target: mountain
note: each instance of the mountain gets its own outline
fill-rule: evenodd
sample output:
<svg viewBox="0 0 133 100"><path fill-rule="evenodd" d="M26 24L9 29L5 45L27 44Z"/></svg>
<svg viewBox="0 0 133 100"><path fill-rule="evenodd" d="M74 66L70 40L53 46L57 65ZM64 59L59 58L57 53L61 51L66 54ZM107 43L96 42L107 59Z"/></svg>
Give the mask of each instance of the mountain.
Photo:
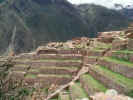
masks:
<svg viewBox="0 0 133 100"><path fill-rule="evenodd" d="M130 5L124 6L120 4L116 4L114 5L115 9L118 9L120 13L132 20L133 20L133 5Z"/></svg>
<svg viewBox="0 0 133 100"><path fill-rule="evenodd" d="M31 51L39 46L51 41L65 41L71 39L75 37L87 36L88 37L95 37L98 31L105 31L119 29L126 26L128 22L126 18L118 12L113 10L108 9L104 7L95 5L81 5L77 6L73 5L66 0L0 0L0 44L1 42L0 49L0 54L7 54L13 51L13 52L18 53Z"/></svg>
<svg viewBox="0 0 133 100"><path fill-rule="evenodd" d="M1 2L0 9L0 44L1 42L0 48L0 52L2 53L6 51L9 52L10 49L12 49L16 52L20 52L29 51L38 46L47 42L54 41L64 41L70 39L74 37L84 36L88 36L89 31L88 29L88 25L80 15L78 10L71 4L65 0L3 0L5 1Z"/></svg>
<svg viewBox="0 0 133 100"><path fill-rule="evenodd" d="M123 15L124 13L124 15L132 20L133 20L133 8L129 9L127 8L122 9L120 10Z"/></svg>
<svg viewBox="0 0 133 100"><path fill-rule="evenodd" d="M83 5L79 5L78 7L81 13L84 17L85 20L86 18L86 22L89 24L89 28L92 30L93 30L94 33L101 31L105 31L118 30L122 28L127 27L128 23L128 18L126 17L118 11L117 10L109 9L105 7L99 5L91 4L81 4Z"/></svg>

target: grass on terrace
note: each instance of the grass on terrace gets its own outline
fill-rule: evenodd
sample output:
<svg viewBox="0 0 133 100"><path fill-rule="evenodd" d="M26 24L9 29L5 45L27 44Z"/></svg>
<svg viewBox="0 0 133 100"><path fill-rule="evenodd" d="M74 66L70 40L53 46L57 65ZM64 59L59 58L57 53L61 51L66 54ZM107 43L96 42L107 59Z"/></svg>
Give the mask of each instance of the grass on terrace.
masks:
<svg viewBox="0 0 133 100"><path fill-rule="evenodd" d="M104 58L100 58L105 60L111 62L113 62L118 64L122 64L133 68L133 63L132 63L128 61L126 61L122 59L118 59L114 57L102 57Z"/></svg>
<svg viewBox="0 0 133 100"><path fill-rule="evenodd" d="M51 74L40 74L36 76L41 77L50 77L48 78L52 77L63 78L72 78L72 76L70 75L63 75Z"/></svg>
<svg viewBox="0 0 133 100"><path fill-rule="evenodd" d="M99 42L96 46L95 48L98 49L107 49L112 47L112 44L108 44Z"/></svg>
<svg viewBox="0 0 133 100"><path fill-rule="evenodd" d="M37 78L37 75L31 74L29 74L24 77L26 78L35 78L33 79Z"/></svg>
<svg viewBox="0 0 133 100"><path fill-rule="evenodd" d="M62 75L50 74L37 74L39 75L32 74L28 74L24 77L27 78L31 78L44 77L44 78L47 77L52 78L50 77L63 78L71 78L73 76L69 75Z"/></svg>
<svg viewBox="0 0 133 100"><path fill-rule="evenodd" d="M108 89L105 87L104 86L104 85L98 81L94 79L91 75L87 74L83 75L82 74L81 78L84 82L85 83L89 85L92 89L97 90L103 92L104 92Z"/></svg>
<svg viewBox="0 0 133 100"><path fill-rule="evenodd" d="M122 53L129 54L133 54L133 51L129 50L118 50L116 51L112 51L115 53L121 54Z"/></svg>
<svg viewBox="0 0 133 100"><path fill-rule="evenodd" d="M112 71L103 66L96 66L94 67L96 71L101 73L101 74L106 76L114 80L119 84L121 84L125 86L130 89L130 88L133 89L133 79L128 78L118 73Z"/></svg>
<svg viewBox="0 0 133 100"><path fill-rule="evenodd" d="M74 70L78 70L78 68L76 67L71 66L73 67L57 67L57 66L45 67L46 66L43 67L43 66L39 68L41 69L45 69L43 70L47 69L51 69L64 70L71 70L69 71Z"/></svg>
<svg viewBox="0 0 133 100"><path fill-rule="evenodd" d="M70 87L71 89L71 94L72 96L77 98L78 99L84 98L88 97L86 93L83 88L82 88L80 83L76 83Z"/></svg>
<svg viewBox="0 0 133 100"><path fill-rule="evenodd" d="M99 58L96 56L88 56L88 58Z"/></svg>

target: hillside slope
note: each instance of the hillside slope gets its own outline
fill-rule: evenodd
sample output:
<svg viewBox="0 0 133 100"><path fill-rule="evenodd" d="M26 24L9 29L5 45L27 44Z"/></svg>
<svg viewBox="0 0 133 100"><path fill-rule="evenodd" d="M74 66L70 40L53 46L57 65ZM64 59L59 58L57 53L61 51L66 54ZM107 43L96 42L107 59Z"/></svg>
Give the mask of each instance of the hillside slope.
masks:
<svg viewBox="0 0 133 100"><path fill-rule="evenodd" d="M64 41L69 40L75 37L87 36L93 37L91 36L95 37L97 32L101 31L114 30L119 29L122 27L126 26L128 22L126 18L122 15L117 12L100 6L92 5L81 5L78 7L76 7L68 2L67 0L1 0L4 2L1 2L0 7L0 44L1 42L0 49L0 53L3 54L6 50L6 54L11 53L9 52L14 51L16 53L27 52L32 50L39 46L51 41Z"/></svg>
<svg viewBox="0 0 133 100"><path fill-rule="evenodd" d="M84 17L89 25L89 27L92 31L93 29L94 34L96 32L107 31L114 30L118 30L124 27L127 27L128 21L128 19L118 11L111 9L109 9L99 5L89 4L81 4L83 5L79 5L78 8L79 8L81 13Z"/></svg>
<svg viewBox="0 0 133 100"><path fill-rule="evenodd" d="M0 15L0 43L2 43L2 45L0 45L0 51L6 52L5 51L9 45L14 45L9 47L15 48L16 53L17 52L21 52L30 50L35 47L42 44L42 43L50 41L62 41L70 39L74 37L81 36L87 36L89 31L88 30L87 25L78 12L72 5L65 0L15 0L11 0L13 1L7 0L2 6L1 4Z"/></svg>

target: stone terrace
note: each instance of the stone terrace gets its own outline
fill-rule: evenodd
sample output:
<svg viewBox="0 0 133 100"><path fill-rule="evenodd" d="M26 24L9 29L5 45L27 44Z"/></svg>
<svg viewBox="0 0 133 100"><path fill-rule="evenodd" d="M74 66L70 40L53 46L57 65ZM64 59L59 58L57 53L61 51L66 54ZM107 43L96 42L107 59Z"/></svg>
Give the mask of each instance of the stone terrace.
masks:
<svg viewBox="0 0 133 100"><path fill-rule="evenodd" d="M57 86L61 86L70 82L77 74L82 67L88 67L89 71L85 74L81 75L78 80L66 89L59 93L60 94L52 99L59 100L66 100L65 97L68 100L74 100L83 98L87 98L91 95L93 95L97 92L104 92L108 89L114 89L118 91L118 93L119 93L131 96L133 89L133 43L131 43L132 39L133 38L124 38L123 33L119 32L117 32L117 36L112 35L113 33L114 32L109 33L109 38L107 34L105 37L101 36L99 38L95 39L89 44L89 48L77 49L53 49L48 49L40 48L35 51L37 52L23 54L13 57L13 61L15 64L13 68L11 69L12 77L18 80L20 79L24 80L27 85L33 86L37 84L38 83L40 84L41 88L46 88L50 89L53 84ZM118 39L118 35L123 35L119 38ZM103 42L102 38L104 38ZM88 41L88 39L85 40ZM125 39L120 39L123 38Z"/></svg>

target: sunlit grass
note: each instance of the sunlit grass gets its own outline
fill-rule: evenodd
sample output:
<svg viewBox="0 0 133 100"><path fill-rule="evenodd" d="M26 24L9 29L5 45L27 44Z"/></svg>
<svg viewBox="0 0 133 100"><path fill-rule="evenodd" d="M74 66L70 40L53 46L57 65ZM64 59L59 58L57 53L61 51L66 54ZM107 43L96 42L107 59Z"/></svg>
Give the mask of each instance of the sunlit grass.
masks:
<svg viewBox="0 0 133 100"><path fill-rule="evenodd" d="M104 58L100 58L105 60L111 62L113 62L118 64L122 64L133 68L133 63L132 63L128 61L126 61L122 59L118 59L114 57L102 57Z"/></svg>
<svg viewBox="0 0 133 100"><path fill-rule="evenodd" d="M119 84L121 84L127 87L128 88L132 88L133 90L133 79L128 78L118 73L112 71L103 66L96 66L94 67L96 71L101 73L101 74L106 76L110 78Z"/></svg>
<svg viewBox="0 0 133 100"><path fill-rule="evenodd" d="M84 82L89 85L92 89L97 90L103 92L105 92L107 89L103 84L96 80L90 75L88 74L84 74L86 75L82 75L81 77Z"/></svg>

